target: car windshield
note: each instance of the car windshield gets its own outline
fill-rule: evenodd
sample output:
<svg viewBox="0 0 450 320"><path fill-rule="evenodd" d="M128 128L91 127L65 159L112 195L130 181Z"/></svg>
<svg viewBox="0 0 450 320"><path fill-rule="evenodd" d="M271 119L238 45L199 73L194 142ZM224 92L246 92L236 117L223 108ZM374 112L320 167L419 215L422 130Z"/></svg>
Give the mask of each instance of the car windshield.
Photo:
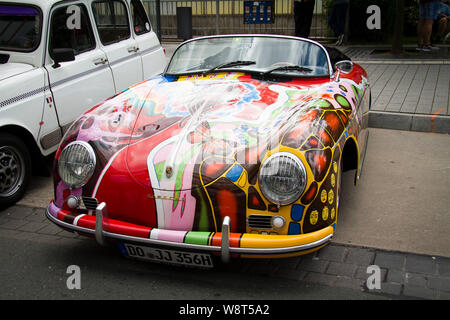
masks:
<svg viewBox="0 0 450 320"><path fill-rule="evenodd" d="M212 70L216 72L223 70L249 71L264 74L286 75L300 77L314 77L329 76L329 69L327 55L324 49L315 43L300 39L277 37L249 36L235 36L231 37L219 37L196 39L186 43L177 49L166 70L166 74L174 75L200 73L204 73Z"/></svg>
<svg viewBox="0 0 450 320"><path fill-rule="evenodd" d="M0 50L25 51L33 51L39 45L41 22L41 16L39 10L33 7L17 5L6 5L0 4Z"/></svg>

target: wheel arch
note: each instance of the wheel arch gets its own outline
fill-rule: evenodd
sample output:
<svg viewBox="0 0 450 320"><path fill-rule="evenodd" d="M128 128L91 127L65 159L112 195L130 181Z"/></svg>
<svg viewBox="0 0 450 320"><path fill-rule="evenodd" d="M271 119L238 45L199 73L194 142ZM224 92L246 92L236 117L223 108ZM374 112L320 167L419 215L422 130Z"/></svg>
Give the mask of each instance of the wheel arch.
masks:
<svg viewBox="0 0 450 320"><path fill-rule="evenodd" d="M0 133L8 133L13 135L20 139L24 143L28 150L32 161L32 173L48 173L43 165L44 157L41 152L31 132L25 128L18 125L5 125L0 127Z"/></svg>
<svg viewBox="0 0 450 320"><path fill-rule="evenodd" d="M341 157L342 164L342 168L343 172L351 170L356 170L355 173L354 184L356 184L358 175L359 165L359 150L358 145L354 137L352 136L345 141Z"/></svg>

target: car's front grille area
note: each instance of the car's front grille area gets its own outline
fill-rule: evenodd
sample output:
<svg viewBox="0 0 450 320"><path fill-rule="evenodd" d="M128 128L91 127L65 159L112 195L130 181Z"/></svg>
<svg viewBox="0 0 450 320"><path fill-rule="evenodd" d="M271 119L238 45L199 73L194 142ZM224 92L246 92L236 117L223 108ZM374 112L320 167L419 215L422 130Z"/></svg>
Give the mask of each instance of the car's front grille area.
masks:
<svg viewBox="0 0 450 320"><path fill-rule="evenodd" d="M86 209L91 210L96 210L97 206L98 206L98 202L96 198L86 197L83 196L82 199L83 203L86 208Z"/></svg>
<svg viewBox="0 0 450 320"><path fill-rule="evenodd" d="M272 225L271 220L272 222L272 216L264 215L250 215L248 218L248 225L250 228L261 229L272 229Z"/></svg>

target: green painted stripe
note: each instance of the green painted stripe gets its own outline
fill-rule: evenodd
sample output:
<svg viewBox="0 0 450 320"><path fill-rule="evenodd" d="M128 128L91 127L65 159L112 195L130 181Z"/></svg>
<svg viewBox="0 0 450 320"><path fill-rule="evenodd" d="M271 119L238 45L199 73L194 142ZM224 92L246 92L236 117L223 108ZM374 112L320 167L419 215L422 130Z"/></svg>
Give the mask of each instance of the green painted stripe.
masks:
<svg viewBox="0 0 450 320"><path fill-rule="evenodd" d="M210 233L211 232L188 232L185 238L185 243L191 244L208 245L208 240Z"/></svg>

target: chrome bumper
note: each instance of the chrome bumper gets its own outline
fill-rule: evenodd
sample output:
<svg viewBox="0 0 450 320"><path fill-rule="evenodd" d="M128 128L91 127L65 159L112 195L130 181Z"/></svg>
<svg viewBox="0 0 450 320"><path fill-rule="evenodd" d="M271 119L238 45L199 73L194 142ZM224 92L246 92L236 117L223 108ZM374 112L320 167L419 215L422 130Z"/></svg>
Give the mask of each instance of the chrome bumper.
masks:
<svg viewBox="0 0 450 320"><path fill-rule="evenodd" d="M103 217L107 216L106 203L102 202L96 207L95 230L75 225L62 221L55 217L50 212L48 207L46 210L46 215L49 220L63 228L82 233L93 235L98 243L103 246L107 243L107 238L140 243L151 246L154 245L165 246L220 253L222 262L226 263L229 262L231 253L242 255L280 255L305 251L319 247L327 243L331 240L333 233L327 235L316 241L298 245L282 247L266 247L262 248L242 247L230 247L230 217L226 216L223 221L221 230L222 234L221 242L220 246L194 244L152 239L132 236L108 232L103 229Z"/></svg>

